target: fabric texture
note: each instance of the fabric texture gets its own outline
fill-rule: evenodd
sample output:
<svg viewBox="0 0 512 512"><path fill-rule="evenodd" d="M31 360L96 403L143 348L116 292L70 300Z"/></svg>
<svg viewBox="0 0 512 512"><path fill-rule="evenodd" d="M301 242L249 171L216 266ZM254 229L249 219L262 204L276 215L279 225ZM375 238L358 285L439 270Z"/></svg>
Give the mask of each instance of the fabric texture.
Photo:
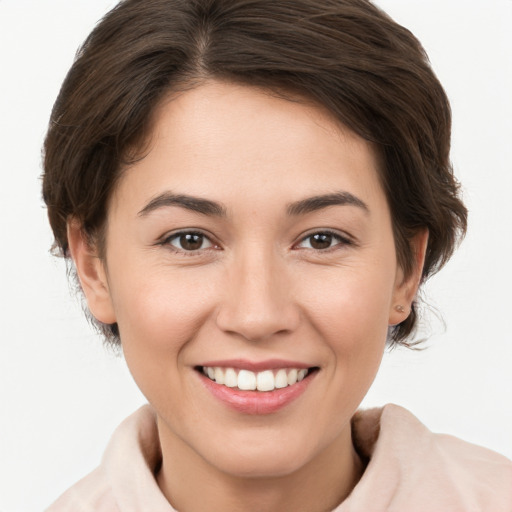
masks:
<svg viewBox="0 0 512 512"><path fill-rule="evenodd" d="M332 512L512 512L512 462L497 453L465 442L451 436L431 433L417 418L401 407L391 404L381 408L357 412L352 421L354 445L362 457L369 459L365 472L351 494ZM64 493L46 512L176 512L160 491L153 474L161 459L155 414L150 406L146 405L127 418L114 433L99 467Z"/></svg>

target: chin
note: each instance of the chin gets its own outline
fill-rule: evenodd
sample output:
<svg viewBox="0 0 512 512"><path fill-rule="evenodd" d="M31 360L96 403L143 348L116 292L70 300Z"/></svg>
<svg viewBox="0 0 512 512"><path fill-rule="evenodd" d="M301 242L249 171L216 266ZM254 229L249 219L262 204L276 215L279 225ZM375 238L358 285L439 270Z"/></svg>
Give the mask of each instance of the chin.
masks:
<svg viewBox="0 0 512 512"><path fill-rule="evenodd" d="M291 447L289 449L281 450L283 453L276 454L275 451L267 451L256 453L240 453L233 457L224 457L217 459L216 464L219 470L234 477L243 478L274 478L285 477L298 471L307 464L307 459L297 458L297 451Z"/></svg>
<svg viewBox="0 0 512 512"><path fill-rule="evenodd" d="M284 477L298 471L309 463L322 450L309 443L307 433L298 436L295 430L294 434L284 433L276 436L276 432L258 433L236 439L231 438L208 446L206 459L208 463L214 466L223 473L242 478L269 478ZM216 449L211 446L221 447L220 451Z"/></svg>

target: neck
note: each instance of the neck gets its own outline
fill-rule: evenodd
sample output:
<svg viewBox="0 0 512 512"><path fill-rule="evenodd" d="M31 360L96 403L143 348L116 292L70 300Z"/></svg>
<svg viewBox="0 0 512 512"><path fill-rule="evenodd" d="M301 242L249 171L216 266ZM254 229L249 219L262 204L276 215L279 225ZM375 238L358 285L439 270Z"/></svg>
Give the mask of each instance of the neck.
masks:
<svg viewBox="0 0 512 512"><path fill-rule="evenodd" d="M249 477L229 474L212 465L191 448L162 425L159 418L159 433L162 450L162 465L157 479L162 492L175 509L184 512L243 510L247 512L275 512L285 510L294 510L294 512L322 512L331 511L348 496L362 475L363 465L352 445L350 425L343 431L341 435L305 464L291 473L286 475Z"/></svg>

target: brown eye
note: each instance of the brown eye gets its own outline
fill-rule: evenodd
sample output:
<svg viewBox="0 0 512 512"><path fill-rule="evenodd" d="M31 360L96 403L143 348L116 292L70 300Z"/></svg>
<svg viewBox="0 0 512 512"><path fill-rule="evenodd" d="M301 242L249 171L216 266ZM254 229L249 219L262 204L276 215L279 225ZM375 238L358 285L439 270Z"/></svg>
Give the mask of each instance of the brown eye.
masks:
<svg viewBox="0 0 512 512"><path fill-rule="evenodd" d="M167 240L167 243L179 250L186 251L196 251L210 247L212 247L212 243L208 239L206 236L200 233L186 232L182 232L174 235Z"/></svg>
<svg viewBox="0 0 512 512"><path fill-rule="evenodd" d="M311 249L315 250L320 251L332 248L336 246L350 245L351 242L347 239L338 234L327 232L318 232L310 235L304 238L300 243L298 247L302 249Z"/></svg>
<svg viewBox="0 0 512 512"><path fill-rule="evenodd" d="M329 248L331 245L333 240L333 236L328 233L318 233L310 237L310 244L312 248L320 250Z"/></svg>

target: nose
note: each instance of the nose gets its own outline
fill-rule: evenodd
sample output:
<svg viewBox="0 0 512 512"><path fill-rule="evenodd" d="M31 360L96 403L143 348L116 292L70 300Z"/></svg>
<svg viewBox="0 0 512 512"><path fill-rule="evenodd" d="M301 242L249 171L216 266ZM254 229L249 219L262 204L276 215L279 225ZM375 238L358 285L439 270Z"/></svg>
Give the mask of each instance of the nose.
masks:
<svg viewBox="0 0 512 512"><path fill-rule="evenodd" d="M300 310L293 297L294 284L285 268L285 264L270 256L254 255L241 259L231 267L216 319L217 325L220 329L227 333L238 335L247 340L254 341L260 341L268 339L275 335L290 333L296 329L300 321Z"/></svg>

